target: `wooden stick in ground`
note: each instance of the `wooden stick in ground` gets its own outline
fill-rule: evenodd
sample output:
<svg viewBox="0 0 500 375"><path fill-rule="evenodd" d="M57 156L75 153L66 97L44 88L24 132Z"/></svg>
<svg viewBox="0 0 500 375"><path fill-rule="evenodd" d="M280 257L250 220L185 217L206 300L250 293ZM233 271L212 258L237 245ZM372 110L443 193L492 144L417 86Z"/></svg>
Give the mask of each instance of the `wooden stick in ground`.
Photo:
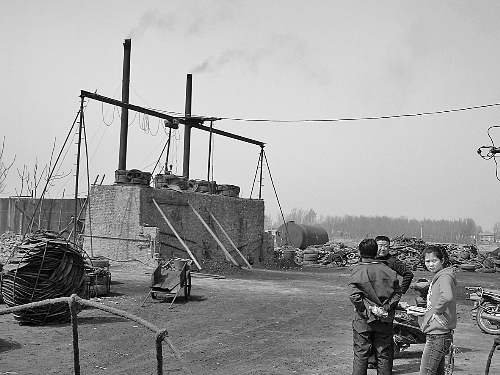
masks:
<svg viewBox="0 0 500 375"><path fill-rule="evenodd" d="M192 205L188 202L188 204L196 215L197 216L208 231L223 250L227 258L232 261L232 263L236 265L236 266L240 266L239 265L230 254L211 229L201 216Z"/></svg>
<svg viewBox="0 0 500 375"><path fill-rule="evenodd" d="M251 265L249 263L236 246L231 239L220 223L211 212L207 209L207 210L212 218L214 220L233 247L247 265L249 269L252 269Z"/></svg>
<svg viewBox="0 0 500 375"><path fill-rule="evenodd" d="M158 210L166 222L177 238L186 250L191 258L198 268L199 270L203 269L201 267L192 253L180 236L178 234L157 203L154 198L152 200Z"/></svg>

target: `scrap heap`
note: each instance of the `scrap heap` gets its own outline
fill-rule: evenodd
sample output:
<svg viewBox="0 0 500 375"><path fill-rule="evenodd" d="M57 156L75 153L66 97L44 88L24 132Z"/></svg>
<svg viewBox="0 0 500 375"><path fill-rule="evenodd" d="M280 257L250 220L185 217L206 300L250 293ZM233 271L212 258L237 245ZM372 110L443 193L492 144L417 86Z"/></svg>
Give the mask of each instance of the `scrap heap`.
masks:
<svg viewBox="0 0 500 375"><path fill-rule="evenodd" d="M316 265L322 265L330 267L338 267L353 266L359 262L359 258L358 251L356 247L347 246L342 243L331 241L323 245L312 245L303 250L287 245L281 247L275 248L275 257L280 258L284 258L289 257L292 251L295 264L299 266ZM432 243L432 245L444 248L448 253L451 263L459 270L465 271L496 272L496 266L500 266L500 259L497 253L480 254L477 247L473 245L441 243ZM390 253L404 263L412 270L425 270L425 266L421 260L420 255L423 249L430 244L420 239L399 236L391 240Z"/></svg>

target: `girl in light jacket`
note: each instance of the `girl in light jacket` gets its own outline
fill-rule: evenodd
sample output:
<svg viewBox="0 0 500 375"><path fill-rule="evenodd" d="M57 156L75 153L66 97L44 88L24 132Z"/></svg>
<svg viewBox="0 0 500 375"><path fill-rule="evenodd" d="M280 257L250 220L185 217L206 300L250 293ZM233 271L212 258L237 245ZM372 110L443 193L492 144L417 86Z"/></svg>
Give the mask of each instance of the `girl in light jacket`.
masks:
<svg viewBox="0 0 500 375"><path fill-rule="evenodd" d="M423 250L422 255L427 269L434 274L433 278L430 284L427 300L426 312L421 322L421 329L426 335L426 341L421 362L420 371L420 375L445 375L445 358L452 343L452 335L457 323L456 304L456 277L445 250L440 247L429 245Z"/></svg>

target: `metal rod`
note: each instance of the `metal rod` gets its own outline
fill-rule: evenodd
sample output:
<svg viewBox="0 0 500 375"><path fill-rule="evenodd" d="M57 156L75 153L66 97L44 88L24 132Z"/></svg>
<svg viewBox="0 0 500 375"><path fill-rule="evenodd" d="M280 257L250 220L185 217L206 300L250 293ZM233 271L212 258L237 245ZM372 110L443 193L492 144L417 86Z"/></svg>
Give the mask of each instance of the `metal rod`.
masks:
<svg viewBox="0 0 500 375"><path fill-rule="evenodd" d="M181 243L188 253L198 268L201 271L201 267L194 256L190 250L169 221L154 198L152 200L158 210L167 224Z"/></svg>
<svg viewBox="0 0 500 375"><path fill-rule="evenodd" d="M257 145L262 147L266 144L265 143L245 137L234 134L221 130L218 129L214 129L211 131L215 134L225 136L229 138L230 138ZM206 131L210 131L210 127L199 124L199 120L195 120L194 118L190 120L186 118L186 122L190 122L190 127L195 128Z"/></svg>
<svg viewBox="0 0 500 375"><path fill-rule="evenodd" d="M212 191L212 187L210 175L211 160L212 150L212 146L213 126L213 121L210 121L209 143L208 154L208 161L207 176L207 180L209 183L209 193L213 193Z"/></svg>
<svg viewBox="0 0 500 375"><path fill-rule="evenodd" d="M189 178L190 156L191 125L187 120L185 124L184 141L183 166L183 175L186 180L190 179ZM186 90L185 113L186 119L191 116L192 94L192 74L187 74Z"/></svg>
<svg viewBox="0 0 500 375"><path fill-rule="evenodd" d="M80 212L80 216L82 214L86 204L88 204L88 220L89 218L88 228L90 235L90 254L92 258L94 256L93 251L92 229L92 225L91 204L91 189L89 171L89 161L88 148L85 123L84 122L82 129L83 129L85 149L86 159L87 182L87 190L88 188L87 198ZM98 175L95 179L97 180Z"/></svg>
<svg viewBox="0 0 500 375"><path fill-rule="evenodd" d="M260 174L259 191L259 199L261 199L262 195L262 191L263 173L263 158L264 146L261 146L260 164Z"/></svg>
<svg viewBox="0 0 500 375"><path fill-rule="evenodd" d="M122 81L122 103L129 103L130 70L131 41L131 39L125 39L124 44L123 78ZM127 139L128 137L128 109L123 107L122 108L121 125L120 136L119 159L118 170L126 170Z"/></svg>
<svg viewBox="0 0 500 375"><path fill-rule="evenodd" d="M195 214L205 227L207 230L218 244L221 248L225 254L227 259L228 259L235 265L239 267L239 265L224 246L213 231L212 230L193 206L188 202L188 204L191 208Z"/></svg>
<svg viewBox="0 0 500 375"><path fill-rule="evenodd" d="M77 234L78 209L78 201L79 179L80 162L81 146L81 133L83 125L84 113L83 109L84 105L84 97L81 97L80 110L80 116L79 127L77 131L78 132L77 153L76 169L75 188L75 198L74 196L75 202L74 212L73 235L73 243L76 244Z"/></svg>
<svg viewBox="0 0 500 375"><path fill-rule="evenodd" d="M166 114L134 105L122 102L118 100L110 98L94 93L89 92L81 89L81 96L87 97L92 99L120 107L125 108L138 112L150 115L162 119L169 120L170 122L165 124L166 127L177 129L178 127L177 123L175 122L176 118Z"/></svg>
<svg viewBox="0 0 500 375"><path fill-rule="evenodd" d="M249 269L252 269L251 265L249 263L236 246L229 236L220 223L211 212L207 209L207 210L212 218L214 220L221 230L231 244L235 250L240 256L247 265Z"/></svg>
<svg viewBox="0 0 500 375"><path fill-rule="evenodd" d="M168 162L170 149L171 139L172 128L169 128L169 132L167 148L165 163L165 167L164 171L165 175L166 173L170 172L168 166Z"/></svg>

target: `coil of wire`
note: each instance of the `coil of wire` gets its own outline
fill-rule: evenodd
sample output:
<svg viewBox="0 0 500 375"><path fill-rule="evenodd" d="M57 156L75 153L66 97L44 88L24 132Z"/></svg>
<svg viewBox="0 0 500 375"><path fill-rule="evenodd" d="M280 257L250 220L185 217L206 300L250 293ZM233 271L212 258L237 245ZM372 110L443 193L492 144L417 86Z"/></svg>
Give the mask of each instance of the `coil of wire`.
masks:
<svg viewBox="0 0 500 375"><path fill-rule="evenodd" d="M49 231L38 231L26 237L24 241L15 248L13 256L8 260L3 270L1 293L5 303L9 307L61 297L66 297L76 294L84 298L86 289L83 253L74 244L69 242L57 233ZM67 303L62 303L33 308L14 314L15 319L21 324L33 324L38 325L66 323L72 318Z"/></svg>

